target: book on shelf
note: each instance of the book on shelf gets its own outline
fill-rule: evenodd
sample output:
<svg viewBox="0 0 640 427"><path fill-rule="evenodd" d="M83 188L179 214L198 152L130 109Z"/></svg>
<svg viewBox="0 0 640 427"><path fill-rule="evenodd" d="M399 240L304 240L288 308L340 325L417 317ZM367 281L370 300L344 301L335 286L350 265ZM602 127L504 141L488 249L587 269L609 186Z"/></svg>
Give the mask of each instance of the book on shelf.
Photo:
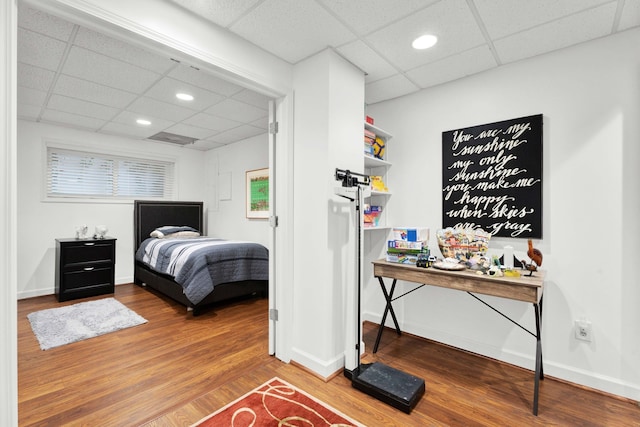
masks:
<svg viewBox="0 0 640 427"><path fill-rule="evenodd" d="M385 184L382 176L380 176L370 175L371 190L375 191L384 192L388 192L388 189Z"/></svg>

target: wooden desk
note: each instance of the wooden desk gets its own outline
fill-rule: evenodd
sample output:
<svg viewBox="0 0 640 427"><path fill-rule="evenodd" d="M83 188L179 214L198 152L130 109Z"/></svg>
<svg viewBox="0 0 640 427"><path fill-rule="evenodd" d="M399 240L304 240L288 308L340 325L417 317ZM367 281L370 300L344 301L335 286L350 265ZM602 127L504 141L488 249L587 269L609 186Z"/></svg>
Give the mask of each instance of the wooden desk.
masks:
<svg viewBox="0 0 640 427"><path fill-rule="evenodd" d="M424 286L429 285L464 291L528 333L536 338L535 377L534 383L533 414L538 415L538 402L539 380L544 379L542 359L541 336L542 307L545 271L537 271L531 276L524 275L518 278L510 277L494 277L486 275L479 275L470 270L456 271L448 271L431 268L420 268L413 265L393 263L382 260L373 261L374 275L378 280L386 301L386 305L374 347L373 353L377 352L387 315L391 314L398 336L401 332L392 304L394 301ZM483 294L531 303L534 307L536 330L534 334L478 297L474 294ZM416 283L420 285L394 298L395 287L398 280ZM388 292L383 279L388 278L393 280Z"/></svg>

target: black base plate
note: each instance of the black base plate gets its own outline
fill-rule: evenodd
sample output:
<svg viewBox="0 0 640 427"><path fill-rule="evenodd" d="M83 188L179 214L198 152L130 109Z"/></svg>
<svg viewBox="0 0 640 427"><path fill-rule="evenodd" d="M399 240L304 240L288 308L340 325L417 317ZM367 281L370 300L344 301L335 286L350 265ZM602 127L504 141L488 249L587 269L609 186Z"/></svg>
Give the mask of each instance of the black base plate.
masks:
<svg viewBox="0 0 640 427"><path fill-rule="evenodd" d="M362 365L351 373L352 386L357 389L390 405L406 413L410 413L425 392L425 381L421 379L378 362L371 363L373 364Z"/></svg>

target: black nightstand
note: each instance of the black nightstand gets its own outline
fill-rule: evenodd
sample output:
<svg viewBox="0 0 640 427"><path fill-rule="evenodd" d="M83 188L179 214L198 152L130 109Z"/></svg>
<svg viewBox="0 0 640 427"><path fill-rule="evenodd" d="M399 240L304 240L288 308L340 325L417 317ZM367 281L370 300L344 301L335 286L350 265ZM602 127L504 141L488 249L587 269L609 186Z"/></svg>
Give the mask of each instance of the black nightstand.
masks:
<svg viewBox="0 0 640 427"><path fill-rule="evenodd" d="M56 239L56 268L55 291L59 302L63 301L105 294L114 293L115 257L115 238L107 237L101 239L78 239L72 238Z"/></svg>

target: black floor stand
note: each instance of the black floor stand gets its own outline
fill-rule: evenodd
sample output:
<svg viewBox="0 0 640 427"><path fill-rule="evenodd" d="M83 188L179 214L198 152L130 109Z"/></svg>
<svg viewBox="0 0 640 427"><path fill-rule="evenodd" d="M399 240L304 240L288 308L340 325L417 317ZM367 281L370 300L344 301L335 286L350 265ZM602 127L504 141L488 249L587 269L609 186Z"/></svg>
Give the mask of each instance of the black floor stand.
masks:
<svg viewBox="0 0 640 427"><path fill-rule="evenodd" d="M369 183L369 177L342 170L336 169L336 180L342 180L342 187L355 187L354 197L339 194L355 203L356 215L357 245L357 255L358 293L357 297L358 303L357 338L356 348L358 359L357 367L351 371L345 368L344 375L351 380L353 387L369 395L406 413L410 413L425 392L425 381L412 375L378 362L363 365L360 361L360 347L359 343L361 335L360 303L361 279L360 275L361 267L361 250L360 246L361 220L361 200L360 185ZM360 182L354 175L365 177L364 182Z"/></svg>

